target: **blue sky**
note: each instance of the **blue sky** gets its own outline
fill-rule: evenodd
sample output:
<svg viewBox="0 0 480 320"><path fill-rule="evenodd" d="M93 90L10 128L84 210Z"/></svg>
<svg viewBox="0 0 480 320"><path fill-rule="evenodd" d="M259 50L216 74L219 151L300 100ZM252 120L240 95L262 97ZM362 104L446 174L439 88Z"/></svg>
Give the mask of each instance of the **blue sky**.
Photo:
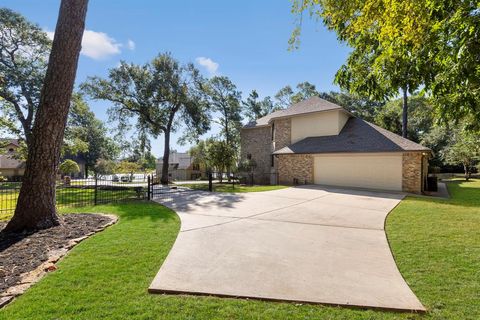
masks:
<svg viewBox="0 0 480 320"><path fill-rule="evenodd" d="M204 0L150 1L144 0L120 1L90 0L82 53L77 74L77 84L83 82L89 75L105 76L109 68L117 66L120 60L142 64L159 53L169 51L181 62L197 62L197 66L207 77L214 74L229 76L246 97L252 89L256 89L261 97L274 94L282 87L288 84L293 86L302 81L314 83L319 91L339 90L332 82L335 72L346 59L349 49L338 42L334 33L329 31L320 23L304 19L300 50L288 51L288 40L296 20L290 11L291 2L287 0L248 0L238 1ZM49 32L54 30L60 1L46 0L2 0L1 5L19 12ZM107 120L106 111L110 104L103 101L99 102L91 101L90 106L100 119ZM152 141L152 152L158 156L163 152L163 137ZM188 146L180 146L175 142L180 134L173 134L173 147L180 151L188 150ZM215 127L210 134L216 134Z"/></svg>

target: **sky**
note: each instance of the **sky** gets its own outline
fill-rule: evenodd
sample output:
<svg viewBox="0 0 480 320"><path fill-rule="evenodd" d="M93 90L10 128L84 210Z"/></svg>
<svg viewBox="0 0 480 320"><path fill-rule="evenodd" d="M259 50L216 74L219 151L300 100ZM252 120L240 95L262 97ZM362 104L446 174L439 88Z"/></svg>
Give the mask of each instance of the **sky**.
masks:
<svg viewBox="0 0 480 320"><path fill-rule="evenodd" d="M288 51L288 41L295 24L295 17L291 12L291 2L287 0L250 0L236 1L214 0L178 0L174 1L122 0L113 1L101 0L90 0L76 81L77 86L91 76L106 77L109 69L117 66L121 60L141 64L147 62L160 53L169 52L182 63L194 62L206 78L216 75L228 76L246 98L253 88L263 97L268 95L272 96L285 85L295 86L299 82L308 81L316 85L318 91L339 90L332 82L336 72L346 59L350 48L337 40L335 33L327 30L321 22L303 18L300 49ZM35 23L51 35L55 28L60 0L0 0L0 6L9 8L22 14L30 21ZM100 120L108 121L107 110L111 104L106 101L89 101L89 105ZM152 151L157 157L163 153L163 135L152 141ZM172 148L185 152L190 147L177 144L177 140L181 135L181 129L172 136ZM206 136L218 134L218 128L214 127Z"/></svg>

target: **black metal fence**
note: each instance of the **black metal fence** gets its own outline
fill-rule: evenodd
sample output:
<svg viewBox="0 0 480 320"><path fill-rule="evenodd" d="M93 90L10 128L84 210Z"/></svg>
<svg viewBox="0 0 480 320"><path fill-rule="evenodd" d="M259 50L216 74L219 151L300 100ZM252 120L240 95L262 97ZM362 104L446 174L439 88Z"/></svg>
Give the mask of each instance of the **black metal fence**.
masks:
<svg viewBox="0 0 480 320"><path fill-rule="evenodd" d="M149 184L150 178L143 181L122 181L117 179L107 178L93 178L89 179L80 179L70 180L68 179L57 182L56 193L57 207L72 207L92 205L132 200L143 200L149 198L148 190L150 190ZM9 216L14 212L21 185L21 182L0 182L0 218Z"/></svg>

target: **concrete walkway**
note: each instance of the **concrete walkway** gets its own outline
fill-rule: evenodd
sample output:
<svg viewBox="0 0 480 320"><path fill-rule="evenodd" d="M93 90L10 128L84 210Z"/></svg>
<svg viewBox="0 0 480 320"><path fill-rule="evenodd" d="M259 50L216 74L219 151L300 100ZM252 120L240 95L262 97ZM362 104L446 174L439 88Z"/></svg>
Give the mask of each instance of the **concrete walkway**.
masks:
<svg viewBox="0 0 480 320"><path fill-rule="evenodd" d="M178 213L182 223L181 230L172 249L149 288L149 292L170 293L187 293L315 303L421 311L426 310L410 289L400 274L390 251L384 230L385 217L402 199L404 195L311 186L306 186L266 192L233 194L200 192L183 192L168 199L162 199L161 203L170 207Z"/></svg>

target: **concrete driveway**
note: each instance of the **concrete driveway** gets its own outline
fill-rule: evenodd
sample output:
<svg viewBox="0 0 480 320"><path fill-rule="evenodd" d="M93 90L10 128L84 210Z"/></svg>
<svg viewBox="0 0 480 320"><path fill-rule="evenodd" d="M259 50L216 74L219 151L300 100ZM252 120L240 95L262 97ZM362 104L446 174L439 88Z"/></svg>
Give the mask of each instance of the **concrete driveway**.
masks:
<svg viewBox="0 0 480 320"><path fill-rule="evenodd" d="M275 300L421 311L425 310L400 274L390 251L384 230L385 217L403 198L403 194L395 194L321 187L317 186L305 186L266 192L235 194L199 192L182 192L160 201L177 212L181 219L181 230L172 249L149 288L149 292L168 293L183 293L241 297Z"/></svg>

